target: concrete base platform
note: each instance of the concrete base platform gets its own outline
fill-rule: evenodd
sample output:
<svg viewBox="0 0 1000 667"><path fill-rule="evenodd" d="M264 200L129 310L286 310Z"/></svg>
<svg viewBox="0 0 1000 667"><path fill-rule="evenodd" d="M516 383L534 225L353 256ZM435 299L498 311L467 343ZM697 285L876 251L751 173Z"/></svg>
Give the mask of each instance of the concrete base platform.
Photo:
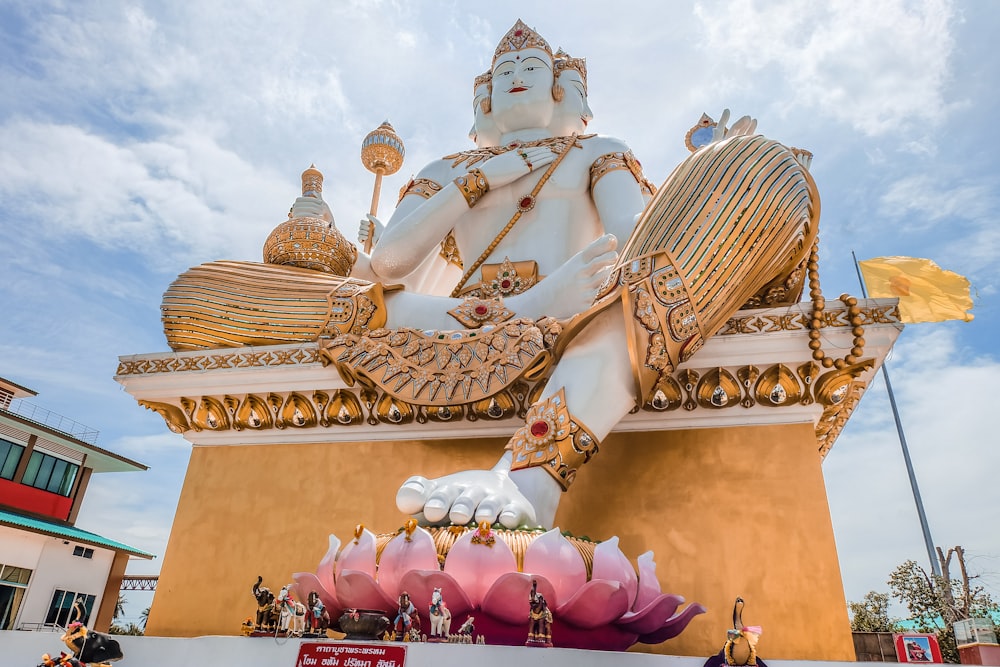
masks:
<svg viewBox="0 0 1000 667"><path fill-rule="evenodd" d="M550 649L450 644L419 643L406 645L405 667L508 667L513 664L523 667L627 667L701 667L706 660L701 658L658 655L645 653L618 653L564 649ZM209 636L193 638L174 638L121 636L117 638L125 655L123 660L113 664L124 667L157 665L163 667L194 665L239 665L243 667L296 667L300 643L316 640ZM62 645L58 633L0 631L0 662L5 667L33 667L39 664L42 653L58 654ZM878 663L857 663L822 661L767 660L765 653L764 657L769 667L828 667Z"/></svg>

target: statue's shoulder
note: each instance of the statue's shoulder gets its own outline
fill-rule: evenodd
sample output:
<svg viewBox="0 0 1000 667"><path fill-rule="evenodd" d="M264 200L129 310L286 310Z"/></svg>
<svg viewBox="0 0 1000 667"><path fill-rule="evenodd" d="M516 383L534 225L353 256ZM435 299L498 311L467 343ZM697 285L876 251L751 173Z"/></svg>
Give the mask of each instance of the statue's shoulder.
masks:
<svg viewBox="0 0 1000 667"><path fill-rule="evenodd" d="M588 155L595 157L612 153L623 153L631 151L630 147L622 140L608 135L593 134L580 137L579 140L585 149Z"/></svg>

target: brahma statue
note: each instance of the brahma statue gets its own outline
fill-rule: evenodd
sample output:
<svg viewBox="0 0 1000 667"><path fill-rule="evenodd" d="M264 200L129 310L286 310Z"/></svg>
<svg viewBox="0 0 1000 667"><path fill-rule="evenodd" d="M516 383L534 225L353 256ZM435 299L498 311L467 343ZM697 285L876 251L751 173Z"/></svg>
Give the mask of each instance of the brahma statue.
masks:
<svg viewBox="0 0 1000 667"><path fill-rule="evenodd" d="M492 469L460 471L434 480L414 475L397 491L397 506L426 525L496 520L507 527L552 525L558 502L585 463L596 460L601 441L634 406L656 401L661 381L688 359L742 306L792 303L800 297L806 261L818 230L819 201L814 182L794 150L754 133L756 123L744 117L727 129L728 111L710 133L711 140L682 162L658 189L649 184L630 148L617 138L584 133L589 117L584 60L554 52L540 35L518 20L496 47L491 70L475 82L476 148L450 154L424 167L407 185L388 223L374 225L377 242L369 256L360 252L350 277L283 265L217 261L194 268L177 278L164 296L162 321L173 350L320 341L324 356L350 381L360 381L417 406L458 406L488 399L520 379L549 378ZM289 216L333 220L327 205L316 194L297 199Z"/></svg>

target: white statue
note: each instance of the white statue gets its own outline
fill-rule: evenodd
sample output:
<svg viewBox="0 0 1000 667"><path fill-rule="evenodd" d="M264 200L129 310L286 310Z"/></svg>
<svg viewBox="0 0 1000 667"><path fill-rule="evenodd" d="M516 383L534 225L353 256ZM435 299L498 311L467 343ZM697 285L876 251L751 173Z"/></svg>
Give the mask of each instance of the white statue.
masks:
<svg viewBox="0 0 1000 667"><path fill-rule="evenodd" d="M347 372L363 372L374 356L354 353L369 348L406 357L435 339L419 330L454 331L450 339L468 341L499 328L536 335L558 359L543 392L492 469L459 472L436 479L413 476L397 491L397 507L426 523L483 521L551 527L560 497L615 424L639 402L651 402L660 381L686 360L744 304L762 291L798 298L805 259L816 233L819 200L810 176L787 147L752 134L756 123L745 117L726 133L727 112L712 143L683 162L655 195L628 146L616 138L579 134L589 119L584 61L554 54L542 37L518 20L497 46L489 79L476 80L476 148L444 157L424 167L406 188L369 258L362 256L351 275L365 279L339 283L312 328L300 336L258 334L245 324L209 345L329 338L328 353ZM431 382L425 370L413 371L411 389L452 381L492 386L494 375L505 375L492 367L443 371ZM302 197L293 206L293 216L332 216L321 199ZM451 297L441 290L441 264L449 266ZM239 303L225 305L243 322L252 317ZM381 284L405 283L408 290L383 293ZM214 269L208 264L194 279L211 279ZM392 394L399 377L379 388ZM172 316L167 291L164 322ZM267 274L281 277L278 266ZM401 332L387 338L385 329Z"/></svg>

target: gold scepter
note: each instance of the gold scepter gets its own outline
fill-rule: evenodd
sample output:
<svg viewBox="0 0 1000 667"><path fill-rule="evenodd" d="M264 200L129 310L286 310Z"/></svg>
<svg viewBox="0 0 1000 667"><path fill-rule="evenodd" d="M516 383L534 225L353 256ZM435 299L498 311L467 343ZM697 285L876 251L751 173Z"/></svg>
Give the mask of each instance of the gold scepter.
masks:
<svg viewBox="0 0 1000 667"><path fill-rule="evenodd" d="M405 153L403 142L387 120L377 128L368 134L362 142L361 159L365 167L376 175L370 210L370 215L377 216L382 177L396 173L402 165ZM370 255L374 232L374 224L369 221L369 233L365 243L364 252Z"/></svg>

